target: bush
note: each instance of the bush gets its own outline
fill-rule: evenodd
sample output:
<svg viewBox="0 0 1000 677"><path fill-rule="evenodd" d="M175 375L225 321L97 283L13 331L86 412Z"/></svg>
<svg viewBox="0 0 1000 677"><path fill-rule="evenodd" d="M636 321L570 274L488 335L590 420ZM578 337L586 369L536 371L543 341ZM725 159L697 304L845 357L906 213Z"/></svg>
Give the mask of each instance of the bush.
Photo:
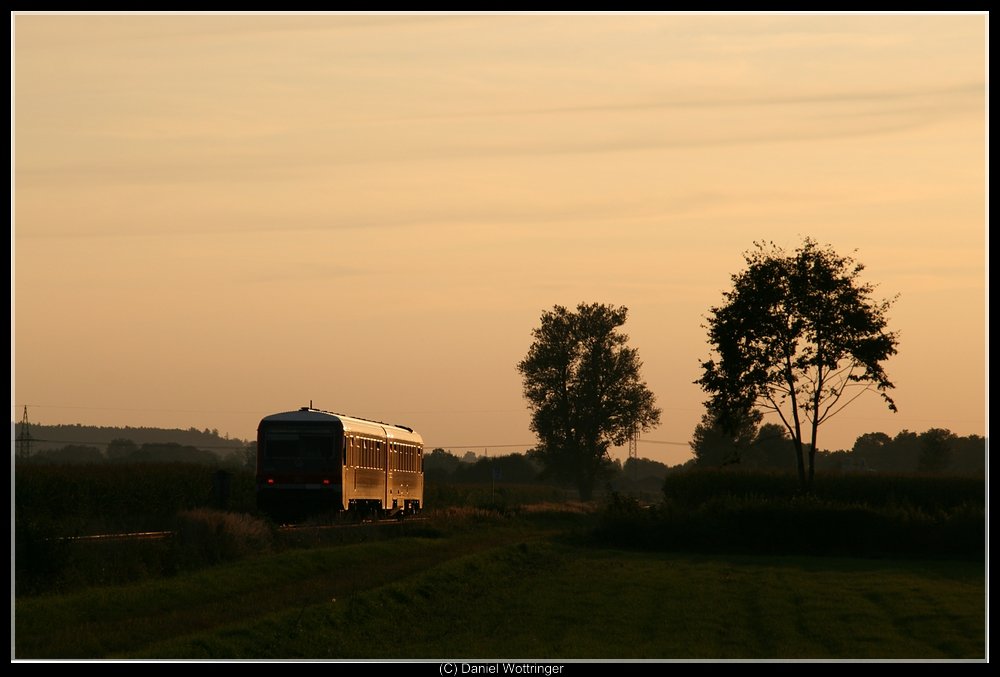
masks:
<svg viewBox="0 0 1000 677"><path fill-rule="evenodd" d="M946 512L964 504L985 504L985 482L983 478L906 475L849 475L817 474L811 497L842 505L864 505L870 507L902 507L930 513ZM675 473L666 477L663 484L663 495L668 504L694 506L724 498L754 501L803 498L797 478L794 474L774 472L750 472L743 470L697 470L689 472Z"/></svg>
<svg viewBox="0 0 1000 677"><path fill-rule="evenodd" d="M985 555L986 526L984 484L981 479L924 477L826 477L817 480L816 494L801 495L794 476L763 473L712 471L669 475L664 484L664 502L655 509L643 509L637 502L614 495L605 507L594 535L600 543L631 547L708 552L874 556L909 556L974 559Z"/></svg>
<svg viewBox="0 0 1000 677"><path fill-rule="evenodd" d="M265 521L248 515L200 508L183 512L177 515L174 539L174 560L178 568L186 569L245 557L271 551L274 541L274 535L271 527Z"/></svg>

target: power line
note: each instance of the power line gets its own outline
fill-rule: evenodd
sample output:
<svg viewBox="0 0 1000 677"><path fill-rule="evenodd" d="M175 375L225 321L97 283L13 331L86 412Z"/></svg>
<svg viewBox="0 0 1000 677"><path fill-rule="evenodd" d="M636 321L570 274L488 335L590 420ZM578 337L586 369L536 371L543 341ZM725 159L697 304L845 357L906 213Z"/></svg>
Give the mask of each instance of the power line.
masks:
<svg viewBox="0 0 1000 677"><path fill-rule="evenodd" d="M427 443L423 444L425 448L438 449L466 449L489 448L517 448L526 447L528 448L537 446L537 442L525 444L480 444L458 445L434 445Z"/></svg>
<svg viewBox="0 0 1000 677"><path fill-rule="evenodd" d="M154 413L184 413L207 414L246 414L260 416L260 410L255 411L237 410L195 409L138 408L130 407L108 407L73 405L43 404L26 404L22 406L31 406L36 408L49 409L58 409L81 410L104 411L139 412Z"/></svg>
<svg viewBox="0 0 1000 677"><path fill-rule="evenodd" d="M425 447L430 448L453 449L495 448L533 447L538 446L538 442L523 444L485 444L447 445L433 445L429 443L425 443ZM654 440L639 438L637 444L644 444L667 445L689 447L691 443L685 442Z"/></svg>
<svg viewBox="0 0 1000 677"><path fill-rule="evenodd" d="M175 444L203 449L236 449L254 440L244 440L232 439L233 444L221 445L215 444L211 445L201 444L184 444L177 442L145 442L141 444L153 445L162 444ZM87 446L110 446L114 441L70 440L43 439L32 437L30 441L34 443L63 444L75 444Z"/></svg>

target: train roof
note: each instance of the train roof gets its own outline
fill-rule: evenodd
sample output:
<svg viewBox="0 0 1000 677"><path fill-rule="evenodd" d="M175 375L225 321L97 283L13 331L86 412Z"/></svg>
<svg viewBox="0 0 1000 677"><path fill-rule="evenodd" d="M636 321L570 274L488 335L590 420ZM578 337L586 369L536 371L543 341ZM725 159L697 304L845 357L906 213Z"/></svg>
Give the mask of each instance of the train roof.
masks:
<svg viewBox="0 0 1000 677"><path fill-rule="evenodd" d="M272 414L264 417L260 424L267 422L339 422L343 425L345 432L365 432L384 435L389 438L414 442L422 445L422 438L409 427L385 423L307 407L303 407L297 410Z"/></svg>

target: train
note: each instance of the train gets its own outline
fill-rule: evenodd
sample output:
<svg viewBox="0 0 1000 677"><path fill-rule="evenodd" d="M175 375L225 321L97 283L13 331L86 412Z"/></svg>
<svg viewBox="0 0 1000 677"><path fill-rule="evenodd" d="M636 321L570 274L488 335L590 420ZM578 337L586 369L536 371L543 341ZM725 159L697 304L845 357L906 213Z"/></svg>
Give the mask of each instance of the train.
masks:
<svg viewBox="0 0 1000 677"><path fill-rule="evenodd" d="M342 512L364 517L402 516L416 514L423 508L424 478L424 452L422 437L410 427L385 423L312 408L311 402L309 407L264 416L258 425L256 471L256 497L259 511L277 518L302 518L315 513Z"/></svg>

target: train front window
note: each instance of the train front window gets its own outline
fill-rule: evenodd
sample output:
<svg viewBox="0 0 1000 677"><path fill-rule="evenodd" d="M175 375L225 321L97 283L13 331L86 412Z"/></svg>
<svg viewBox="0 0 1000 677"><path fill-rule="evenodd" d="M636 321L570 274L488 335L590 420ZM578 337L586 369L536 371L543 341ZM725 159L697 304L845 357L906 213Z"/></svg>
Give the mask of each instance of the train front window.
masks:
<svg viewBox="0 0 1000 677"><path fill-rule="evenodd" d="M273 459L318 459L329 458L334 454L337 435L334 431L326 430L302 429L287 429L283 430L270 430L265 433L265 457Z"/></svg>

